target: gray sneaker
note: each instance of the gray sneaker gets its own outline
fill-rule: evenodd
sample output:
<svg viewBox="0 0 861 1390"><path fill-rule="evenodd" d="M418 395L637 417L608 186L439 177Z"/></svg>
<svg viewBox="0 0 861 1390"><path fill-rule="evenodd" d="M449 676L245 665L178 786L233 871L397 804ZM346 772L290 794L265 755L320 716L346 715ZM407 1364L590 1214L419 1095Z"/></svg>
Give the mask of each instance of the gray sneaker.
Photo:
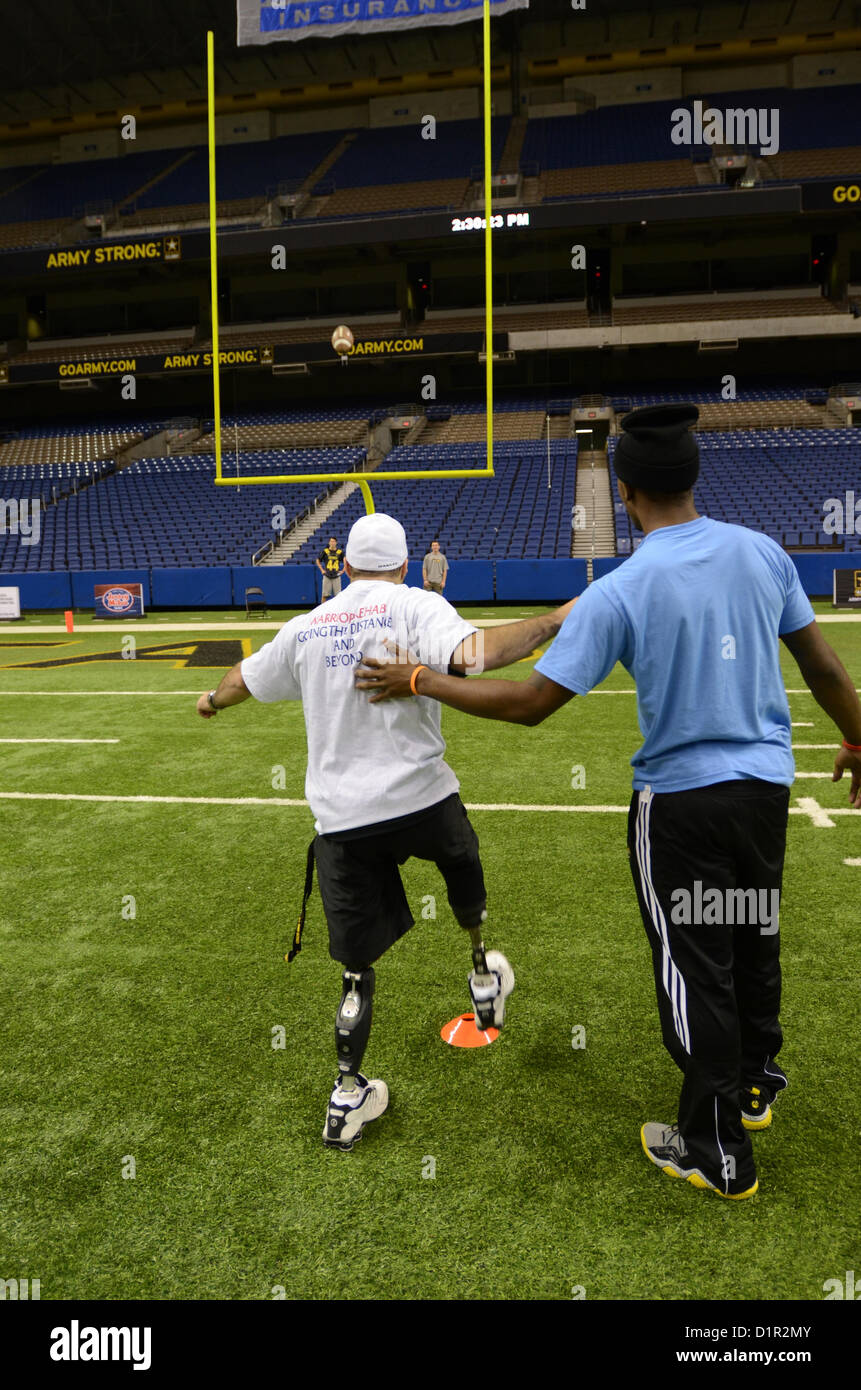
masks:
<svg viewBox="0 0 861 1390"><path fill-rule="evenodd" d="M713 1191L720 1196L734 1200L740 1200L754 1195L758 1188L758 1178L747 1190L725 1191L707 1178L703 1172L692 1164L678 1126L667 1126L650 1121L641 1127L641 1143L646 1156L667 1175L677 1177L687 1181L697 1188Z"/></svg>

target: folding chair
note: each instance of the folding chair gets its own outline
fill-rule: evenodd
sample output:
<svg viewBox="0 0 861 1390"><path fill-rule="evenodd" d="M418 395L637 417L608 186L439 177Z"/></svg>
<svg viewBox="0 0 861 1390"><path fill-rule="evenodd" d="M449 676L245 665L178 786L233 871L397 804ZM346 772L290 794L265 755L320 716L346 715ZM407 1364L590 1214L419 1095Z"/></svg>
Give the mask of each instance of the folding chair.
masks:
<svg viewBox="0 0 861 1390"><path fill-rule="evenodd" d="M261 618L268 617L268 610L262 589L259 587L246 587L245 592L246 616L249 617L255 613Z"/></svg>

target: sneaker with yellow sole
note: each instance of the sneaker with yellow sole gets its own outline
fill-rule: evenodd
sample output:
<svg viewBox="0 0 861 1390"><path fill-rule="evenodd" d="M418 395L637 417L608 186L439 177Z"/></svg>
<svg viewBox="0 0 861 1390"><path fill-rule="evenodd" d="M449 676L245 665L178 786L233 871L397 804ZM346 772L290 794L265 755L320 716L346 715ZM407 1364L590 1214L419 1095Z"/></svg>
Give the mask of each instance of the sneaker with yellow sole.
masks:
<svg viewBox="0 0 861 1390"><path fill-rule="evenodd" d="M687 1181L697 1188L713 1191L719 1196L733 1200L740 1200L753 1196L758 1188L758 1179L744 1190L730 1191L732 1184L729 1180L724 1184L725 1190L707 1178L702 1170L692 1165L683 1140L677 1126L667 1126L649 1121L641 1127L641 1143L646 1156L667 1175L677 1177Z"/></svg>
<svg viewBox="0 0 861 1390"><path fill-rule="evenodd" d="M770 1102L767 1096L758 1087L751 1087L742 1091L741 1096L741 1117L744 1128L753 1131L761 1130L771 1125L773 1116Z"/></svg>

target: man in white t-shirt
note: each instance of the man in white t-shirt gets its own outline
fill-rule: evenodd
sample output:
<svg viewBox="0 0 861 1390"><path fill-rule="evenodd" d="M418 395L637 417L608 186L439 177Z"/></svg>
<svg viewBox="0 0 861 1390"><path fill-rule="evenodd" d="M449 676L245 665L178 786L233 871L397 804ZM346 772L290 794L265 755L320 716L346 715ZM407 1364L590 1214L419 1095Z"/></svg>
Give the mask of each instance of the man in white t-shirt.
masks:
<svg viewBox="0 0 861 1390"><path fill-rule="evenodd" d="M302 700L308 743L306 791L318 831L308 856L304 902L290 958L298 951L315 862L328 927L330 955L344 966L342 996L334 1029L340 1076L332 1092L323 1137L328 1146L349 1150L361 1135L363 1125L382 1114L389 1100L386 1083L368 1079L359 1071L370 1031L376 960L414 924L398 869L411 856L435 862L443 875L454 917L470 934L474 967L468 978L477 1027L501 1026L515 975L502 953L484 950L481 925L486 918L486 895L477 837L458 794L459 782L445 761L439 703L428 698L372 705L354 684L355 667L367 657L385 658L390 643L431 669L456 674L501 667L523 658L557 633L572 604L548 614L480 632L439 595L406 586L407 547L404 529L395 519L380 513L360 518L352 528L345 552L349 591L286 623L273 640L229 670L216 690L199 698L197 710L204 718L253 696L259 701Z"/></svg>

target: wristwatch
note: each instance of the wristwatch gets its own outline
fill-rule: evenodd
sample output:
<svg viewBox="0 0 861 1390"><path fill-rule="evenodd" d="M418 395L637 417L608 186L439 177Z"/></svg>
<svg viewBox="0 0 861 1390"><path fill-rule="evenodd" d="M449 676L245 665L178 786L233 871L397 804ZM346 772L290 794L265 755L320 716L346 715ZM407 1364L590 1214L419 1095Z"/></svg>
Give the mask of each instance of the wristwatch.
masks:
<svg viewBox="0 0 861 1390"><path fill-rule="evenodd" d="M214 701L215 690L211 690L213 691L208 692L208 701L213 711L218 712L221 707L217 706Z"/></svg>

